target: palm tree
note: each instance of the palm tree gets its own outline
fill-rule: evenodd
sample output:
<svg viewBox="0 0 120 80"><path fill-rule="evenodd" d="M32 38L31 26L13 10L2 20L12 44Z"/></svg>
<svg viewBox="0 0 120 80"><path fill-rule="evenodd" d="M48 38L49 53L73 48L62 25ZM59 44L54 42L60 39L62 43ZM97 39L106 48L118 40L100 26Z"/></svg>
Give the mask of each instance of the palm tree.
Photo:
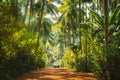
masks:
<svg viewBox="0 0 120 80"><path fill-rule="evenodd" d="M65 5L60 6L58 9L59 12L63 14L59 17L57 24L58 23L62 23L63 26L65 26L60 28L63 30L64 34L64 36L67 35L69 36L64 38L66 39L64 40L68 40L66 44L68 44L69 48L71 44L75 44L75 39L79 38L76 36L78 36L77 31L78 33L77 27L79 26L78 23L78 16L77 18L78 14L78 10L76 1L67 1L69 2L65 1L62 3Z"/></svg>
<svg viewBox="0 0 120 80"><path fill-rule="evenodd" d="M28 0L24 3L26 3L26 6L23 8L25 8L25 12L23 18L24 23L25 21L28 20L28 23L27 22L28 26L28 31L31 32L35 33L38 32L38 37L36 45L36 52L39 45L40 36L42 37L46 36L46 38L47 38L51 30L49 29L51 29L52 21L49 19L45 18L45 15L48 14L54 14L56 17L56 13L57 11L56 6L52 5L54 4L50 2L49 4L47 0L45 0L37 1L36 4L34 0ZM43 38L44 44L46 41L47 40ZM30 8L28 7L29 5L30 7ZM25 18L27 18L27 17L28 16L28 19ZM28 12L28 15L27 14Z"/></svg>
<svg viewBox="0 0 120 80"><path fill-rule="evenodd" d="M44 34L45 37L47 35L43 33L46 33L46 31L49 32L51 28L47 28L50 27L51 27L52 23L49 19L45 18L44 14L45 16L47 12L47 15L49 13L54 14L57 18L56 13L56 6L51 3L49 3L45 0L42 0L42 1L35 3L35 8L34 6L35 11L38 16L38 24L37 25L38 29L37 27L38 31L38 36L36 50L36 52L39 45L40 36L42 36ZM44 40L46 39L42 40L46 42L43 43L47 42ZM49 34L48 32L47 36ZM47 23L47 24L46 25L46 23Z"/></svg>

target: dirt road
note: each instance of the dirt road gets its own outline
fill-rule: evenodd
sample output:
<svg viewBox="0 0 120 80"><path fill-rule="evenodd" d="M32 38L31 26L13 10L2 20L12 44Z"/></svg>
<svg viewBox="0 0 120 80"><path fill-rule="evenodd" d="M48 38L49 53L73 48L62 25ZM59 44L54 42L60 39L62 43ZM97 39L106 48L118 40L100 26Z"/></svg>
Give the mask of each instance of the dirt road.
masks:
<svg viewBox="0 0 120 80"><path fill-rule="evenodd" d="M88 73L79 73L71 70L58 68L45 68L43 69L42 69L28 73L29 74L26 74L20 78L18 79L15 80L98 80L96 78L92 77L92 75Z"/></svg>

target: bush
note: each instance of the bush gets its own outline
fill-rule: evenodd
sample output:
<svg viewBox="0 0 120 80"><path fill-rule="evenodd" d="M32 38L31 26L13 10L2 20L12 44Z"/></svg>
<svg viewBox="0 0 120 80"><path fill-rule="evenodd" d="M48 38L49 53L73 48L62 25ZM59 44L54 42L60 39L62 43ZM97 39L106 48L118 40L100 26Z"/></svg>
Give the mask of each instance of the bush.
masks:
<svg viewBox="0 0 120 80"><path fill-rule="evenodd" d="M75 61L75 56L71 49L65 49L65 52L63 58L62 56L61 66L63 67L75 69L75 64L76 66Z"/></svg>
<svg viewBox="0 0 120 80"><path fill-rule="evenodd" d="M10 42L12 43L7 45L10 47L7 47L1 51L2 53L2 55L0 57L0 79L4 80L8 80L9 78L9 80L14 77L16 77L32 70L34 70L40 68L45 67L45 59L44 52L44 48L41 48L44 46L41 46L37 52L37 53L32 52L33 47L30 46L29 43L26 45L20 45L20 43L12 42L14 43ZM29 44L29 48L28 46Z"/></svg>

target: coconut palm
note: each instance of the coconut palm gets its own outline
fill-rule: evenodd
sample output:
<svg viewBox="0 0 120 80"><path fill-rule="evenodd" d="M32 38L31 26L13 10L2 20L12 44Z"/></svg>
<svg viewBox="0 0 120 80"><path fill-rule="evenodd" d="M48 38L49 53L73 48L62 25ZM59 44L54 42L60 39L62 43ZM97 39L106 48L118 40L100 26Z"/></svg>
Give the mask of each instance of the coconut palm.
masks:
<svg viewBox="0 0 120 80"><path fill-rule="evenodd" d="M44 35L46 37L49 35L50 31L51 28L50 28L52 24L52 21L48 20L50 19L45 18L45 15L48 14L52 14L56 15L54 16L57 17L56 14L56 8L58 8L54 5L52 4L54 3L44 0L41 1L41 0L31 5L33 7L29 10L31 10L29 17L29 25L33 25L30 23L33 23L35 27L30 28L33 29L33 30L38 32L38 37L36 51L37 49L39 44L40 36ZM44 41L45 44L46 41L45 40L48 40L44 38L43 42ZM32 17L30 18L31 15L33 15L33 19ZM46 32L47 30L47 34ZM36 30L37 29L39 30Z"/></svg>

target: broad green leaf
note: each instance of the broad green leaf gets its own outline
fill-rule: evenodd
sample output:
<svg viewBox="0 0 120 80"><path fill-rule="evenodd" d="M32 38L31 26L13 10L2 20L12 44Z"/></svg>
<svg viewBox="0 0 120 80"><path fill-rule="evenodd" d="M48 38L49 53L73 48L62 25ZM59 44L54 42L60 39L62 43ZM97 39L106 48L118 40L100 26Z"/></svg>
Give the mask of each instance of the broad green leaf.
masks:
<svg viewBox="0 0 120 80"><path fill-rule="evenodd" d="M120 4L118 4L118 5L113 13L109 18L109 25L114 24L117 19L119 14L120 14Z"/></svg>
<svg viewBox="0 0 120 80"><path fill-rule="evenodd" d="M104 23L102 18L101 18L99 14L89 8L88 8L90 12L90 14L92 14L95 19L95 21L96 21L98 25L101 25L99 26L103 28Z"/></svg>

